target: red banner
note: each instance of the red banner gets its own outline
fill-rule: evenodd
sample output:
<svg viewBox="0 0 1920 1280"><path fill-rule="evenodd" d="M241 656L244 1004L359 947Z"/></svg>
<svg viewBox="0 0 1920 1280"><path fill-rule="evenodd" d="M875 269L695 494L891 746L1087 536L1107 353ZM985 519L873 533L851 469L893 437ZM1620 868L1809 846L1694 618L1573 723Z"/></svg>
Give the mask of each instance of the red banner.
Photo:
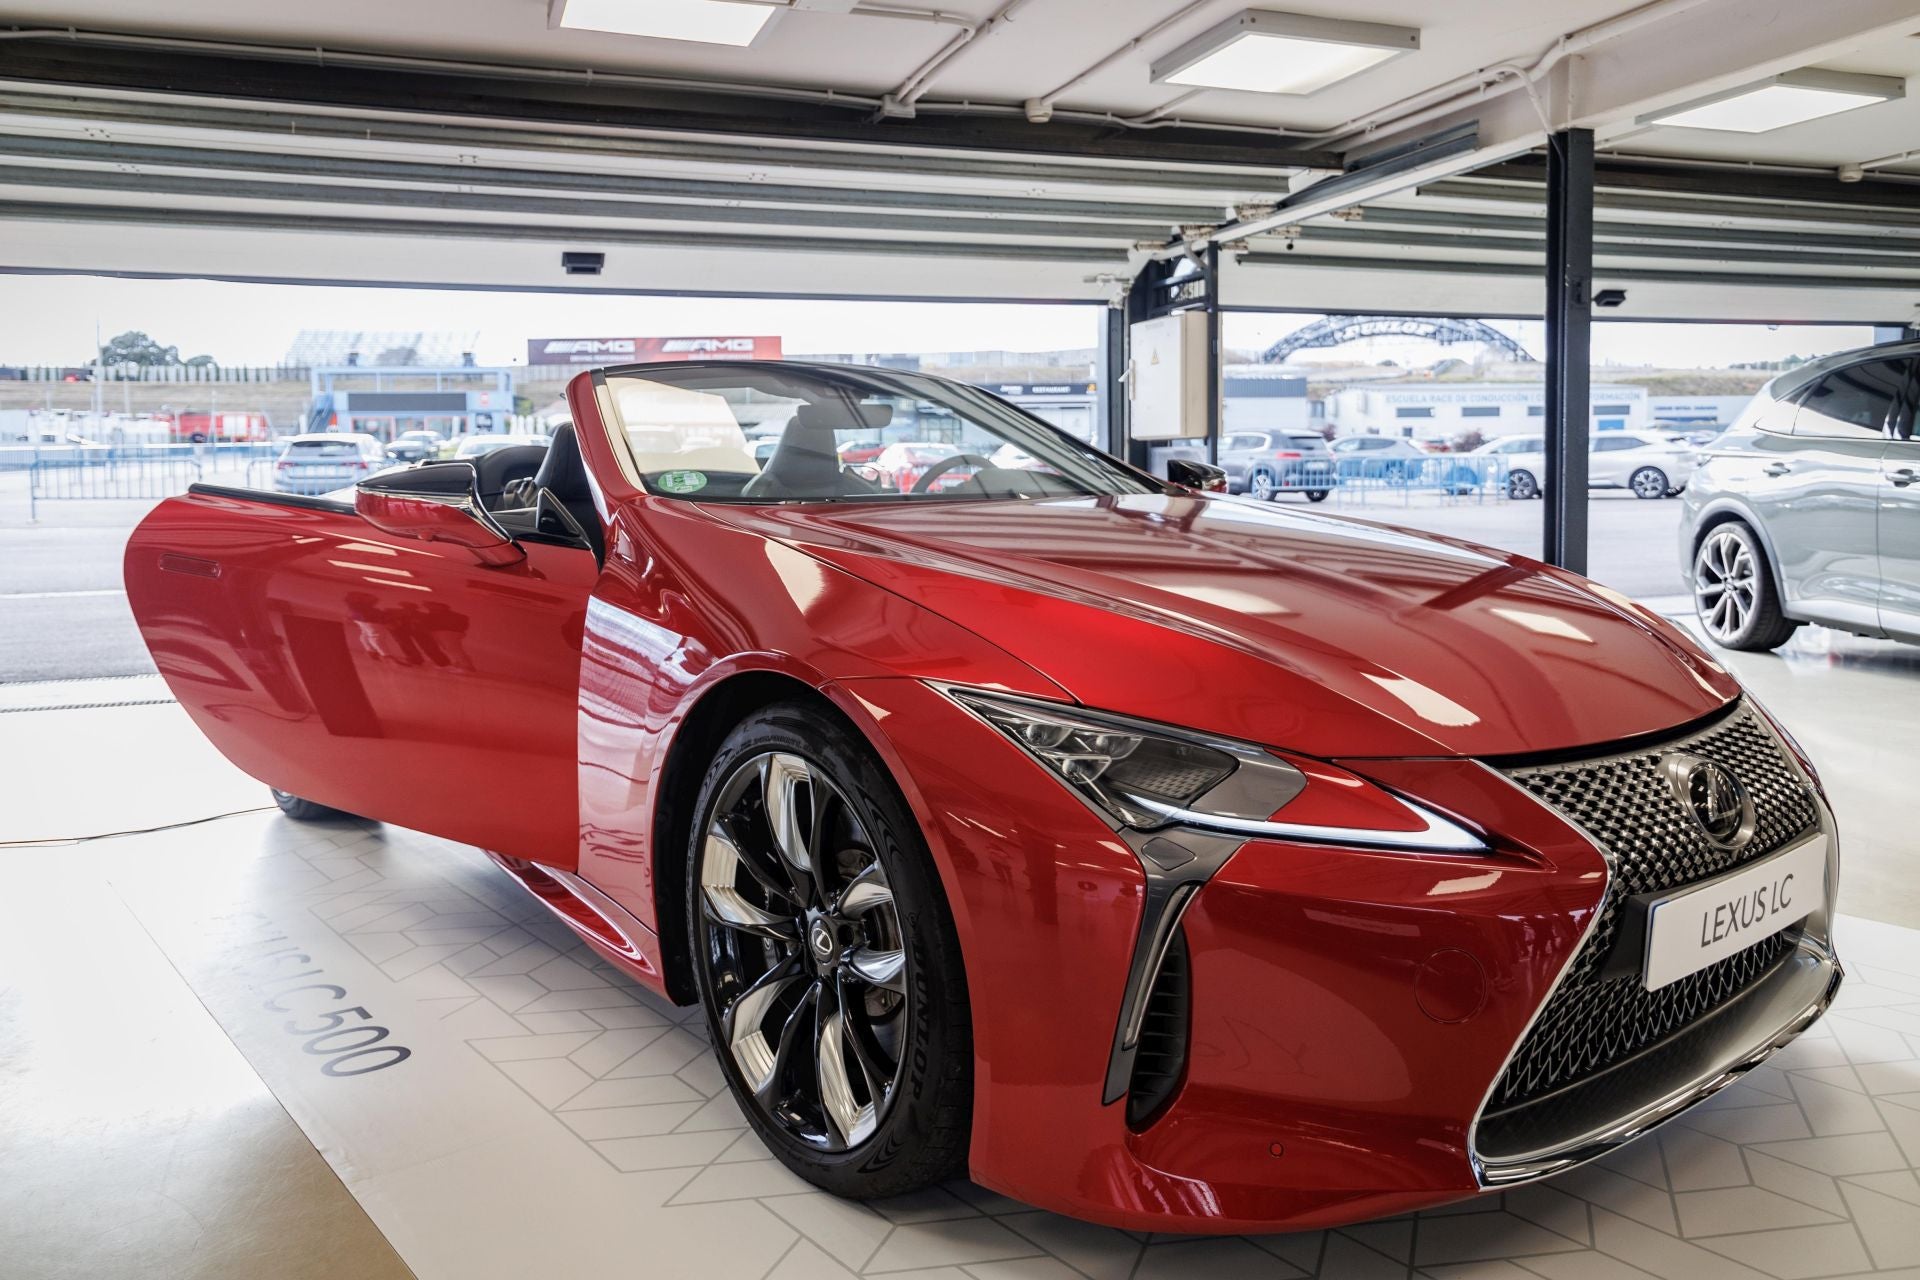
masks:
<svg viewBox="0 0 1920 1280"><path fill-rule="evenodd" d="M566 365L590 367L656 361L728 360L782 359L782 339L776 336L728 337L654 337L529 339L528 346L529 365Z"/></svg>

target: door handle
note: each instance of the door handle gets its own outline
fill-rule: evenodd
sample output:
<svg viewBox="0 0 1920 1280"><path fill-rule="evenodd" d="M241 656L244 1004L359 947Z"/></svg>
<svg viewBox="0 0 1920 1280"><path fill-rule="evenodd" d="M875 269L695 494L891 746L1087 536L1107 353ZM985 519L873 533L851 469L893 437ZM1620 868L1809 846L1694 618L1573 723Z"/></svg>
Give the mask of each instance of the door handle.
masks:
<svg viewBox="0 0 1920 1280"><path fill-rule="evenodd" d="M1906 487L1920 480L1920 472L1916 472L1913 468L1903 468L1890 472L1888 478L1896 487Z"/></svg>
<svg viewBox="0 0 1920 1280"><path fill-rule="evenodd" d="M1771 477L1779 477L1788 474L1792 468L1790 463L1776 461L1764 468L1764 474Z"/></svg>

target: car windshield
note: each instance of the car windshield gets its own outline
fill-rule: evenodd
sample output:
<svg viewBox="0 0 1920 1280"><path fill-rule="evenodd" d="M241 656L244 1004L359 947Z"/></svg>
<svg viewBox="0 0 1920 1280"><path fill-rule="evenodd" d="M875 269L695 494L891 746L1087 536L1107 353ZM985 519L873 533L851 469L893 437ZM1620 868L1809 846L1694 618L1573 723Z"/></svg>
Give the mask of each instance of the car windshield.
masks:
<svg viewBox="0 0 1920 1280"><path fill-rule="evenodd" d="M735 363L661 365L608 371L599 375L634 476L652 494L702 501L767 502L870 502L1136 494L1157 491L1151 482L1062 432L980 389L889 369ZM749 430L777 441L761 458L748 442Z"/></svg>

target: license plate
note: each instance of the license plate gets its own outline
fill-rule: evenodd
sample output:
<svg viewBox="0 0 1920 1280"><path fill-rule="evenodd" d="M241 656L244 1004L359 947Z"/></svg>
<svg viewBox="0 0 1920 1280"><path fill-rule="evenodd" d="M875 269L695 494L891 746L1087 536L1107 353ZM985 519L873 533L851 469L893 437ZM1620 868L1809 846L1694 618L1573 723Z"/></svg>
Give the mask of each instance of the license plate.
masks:
<svg viewBox="0 0 1920 1280"><path fill-rule="evenodd" d="M1650 905L1644 981L1647 990L1657 990L1737 953L1803 919L1825 901L1828 837L1818 834L1800 844L1692 890L1657 901Z"/></svg>

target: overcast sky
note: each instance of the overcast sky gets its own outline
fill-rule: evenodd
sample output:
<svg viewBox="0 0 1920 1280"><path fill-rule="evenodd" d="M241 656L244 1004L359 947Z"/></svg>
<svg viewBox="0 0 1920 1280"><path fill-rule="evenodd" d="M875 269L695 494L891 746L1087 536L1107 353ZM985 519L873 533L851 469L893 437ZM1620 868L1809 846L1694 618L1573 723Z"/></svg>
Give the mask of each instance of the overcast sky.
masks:
<svg viewBox="0 0 1920 1280"><path fill-rule="evenodd" d="M43 276L0 276L0 364L77 364L91 358L96 328L105 339L135 328L189 356L207 353L227 364L271 364L280 361L301 329L422 330L476 334L475 356L482 363L521 363L530 337L779 335L789 353L1003 350L1030 351L1091 347L1096 343L1101 310L1088 306L820 302L385 289ZM1872 342L1870 326L1596 324L1593 357L1601 363L1719 368L1740 361L1842 350ZM1261 347L1314 318L1306 315L1228 315L1224 339L1235 348ZM1426 363L1441 350L1420 340L1393 339L1345 348L1339 354L1363 361ZM1544 348L1541 322L1498 322L1538 357Z"/></svg>

